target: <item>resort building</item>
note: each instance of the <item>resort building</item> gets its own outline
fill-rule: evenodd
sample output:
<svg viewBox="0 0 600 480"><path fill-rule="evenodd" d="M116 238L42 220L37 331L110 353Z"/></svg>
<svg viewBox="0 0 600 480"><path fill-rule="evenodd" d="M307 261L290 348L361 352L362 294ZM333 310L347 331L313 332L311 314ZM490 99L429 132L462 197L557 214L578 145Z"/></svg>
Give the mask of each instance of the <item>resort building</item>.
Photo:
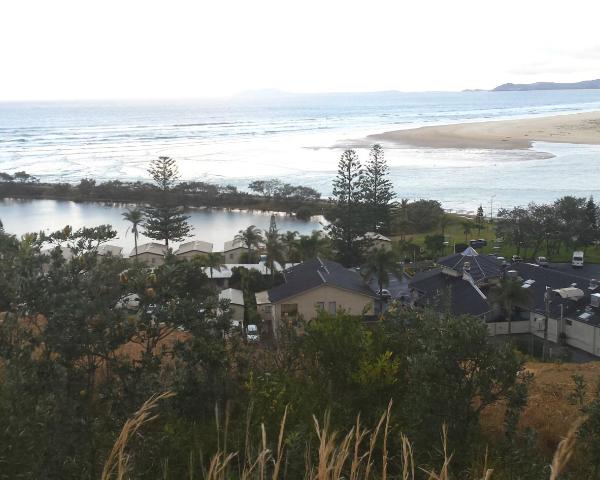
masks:
<svg viewBox="0 0 600 480"><path fill-rule="evenodd" d="M373 232L366 232L364 237L370 244L370 248L375 249L383 249L389 252L392 248L392 244L391 239L381 234Z"/></svg>
<svg viewBox="0 0 600 480"><path fill-rule="evenodd" d="M201 255L206 255L213 252L213 245L214 244L198 240L182 243L174 253L175 255L181 258L187 259L191 259L196 256Z"/></svg>
<svg viewBox="0 0 600 480"><path fill-rule="evenodd" d="M248 252L247 247L243 245L243 243L238 240L233 240L224 242L224 249L223 254L226 262L234 264L236 263L240 263L242 259L242 255Z"/></svg>
<svg viewBox="0 0 600 480"><path fill-rule="evenodd" d="M281 322L285 322L290 325L295 325L298 319L310 320L316 317L320 309L333 314L341 310L354 315L373 315L376 296L357 271L347 269L338 263L317 258L297 265L283 271L284 283L269 290L257 293L256 298L258 310L265 322L271 325L272 331L276 338Z"/></svg>
<svg viewBox="0 0 600 480"><path fill-rule="evenodd" d="M122 252L123 248L118 246L106 244L98 247L97 254L104 257L105 256L122 257Z"/></svg>
<svg viewBox="0 0 600 480"><path fill-rule="evenodd" d="M129 259L145 263L149 266L153 267L162 265L164 262L164 257L168 249L164 244L159 244L154 242L143 244L138 246L137 251L137 256L135 248L130 252Z"/></svg>
<svg viewBox="0 0 600 480"><path fill-rule="evenodd" d="M443 313L448 312L457 315L467 314L481 318L486 324L490 335L508 335L508 322L505 315L493 301L493 290L503 278L511 278L530 293L530 301L516 306L511 318L511 333L516 334L529 334L543 339L546 334L549 341L559 345L567 345L600 357L600 282L592 278L587 278L574 274L523 262L508 265L490 256L479 255L470 247L463 252L437 260L439 267L429 271L416 274L410 283L411 301L414 306L432 308Z"/></svg>
<svg viewBox="0 0 600 480"><path fill-rule="evenodd" d="M219 300L229 300L229 309L232 315L231 320L243 322L244 318L244 301L243 292L240 290L231 288L227 288L219 293Z"/></svg>

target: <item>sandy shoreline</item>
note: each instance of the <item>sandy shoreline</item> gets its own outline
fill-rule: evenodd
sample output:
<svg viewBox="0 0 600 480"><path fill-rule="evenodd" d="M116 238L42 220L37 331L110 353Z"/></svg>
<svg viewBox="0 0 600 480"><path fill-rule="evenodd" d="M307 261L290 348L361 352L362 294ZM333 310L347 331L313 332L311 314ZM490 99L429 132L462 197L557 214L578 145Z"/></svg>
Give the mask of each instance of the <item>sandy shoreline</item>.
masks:
<svg viewBox="0 0 600 480"><path fill-rule="evenodd" d="M581 144L600 144L600 112L587 112L573 114L524 119L491 121L434 126L429 126L412 129L392 131L368 136L368 140L406 146L429 148L462 148L485 149L529 149L534 141Z"/></svg>

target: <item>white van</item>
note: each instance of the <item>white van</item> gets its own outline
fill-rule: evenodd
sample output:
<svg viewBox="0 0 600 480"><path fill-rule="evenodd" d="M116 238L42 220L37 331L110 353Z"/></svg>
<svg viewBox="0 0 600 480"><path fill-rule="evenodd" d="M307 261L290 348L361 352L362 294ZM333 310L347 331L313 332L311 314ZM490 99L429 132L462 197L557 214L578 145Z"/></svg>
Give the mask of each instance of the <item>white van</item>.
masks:
<svg viewBox="0 0 600 480"><path fill-rule="evenodd" d="M572 261L572 267L575 268L580 268L584 266L584 252L582 251L575 251L573 252Z"/></svg>

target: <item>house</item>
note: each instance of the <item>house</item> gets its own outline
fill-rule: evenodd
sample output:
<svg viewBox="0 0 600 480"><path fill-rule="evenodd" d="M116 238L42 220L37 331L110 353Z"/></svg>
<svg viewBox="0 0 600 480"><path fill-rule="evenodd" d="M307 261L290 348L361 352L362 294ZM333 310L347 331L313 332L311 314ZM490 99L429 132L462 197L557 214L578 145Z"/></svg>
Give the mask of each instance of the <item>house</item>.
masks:
<svg viewBox="0 0 600 480"><path fill-rule="evenodd" d="M247 247L240 241L235 239L230 241L225 241L224 246L223 253L226 263L236 264L237 263L241 263L242 255L248 252Z"/></svg>
<svg viewBox="0 0 600 480"><path fill-rule="evenodd" d="M470 247L463 252L438 260L439 267L416 275L410 282L411 301L415 307L429 307L444 312L450 312L456 315L467 314L481 318L486 324L490 335L508 334L508 321L493 303L491 293L502 277L508 277L521 284L521 288L531 291L531 301L524 305L517 305L511 321L511 332L515 334L526 333L541 338L547 337L551 342L576 348L600 357L600 281L562 271L527 263L503 264L492 257L480 255Z"/></svg>
<svg viewBox="0 0 600 480"><path fill-rule="evenodd" d="M281 322L287 322L293 325L300 318L307 320L315 318L319 310L324 310L330 313L335 313L341 310L354 315L373 315L376 296L357 271L347 269L338 263L317 258L300 264L283 271L284 283L269 290L257 293L256 298L258 310L266 323L270 323L273 332L276 337Z"/></svg>
<svg viewBox="0 0 600 480"><path fill-rule="evenodd" d="M364 239L368 241L370 245L370 248L375 249L382 249L388 251L392 250L392 244L391 239L381 234L373 232L368 232L364 234Z"/></svg>
<svg viewBox="0 0 600 480"><path fill-rule="evenodd" d="M180 258L191 259L196 256L201 255L207 255L213 251L213 244L204 241L196 240L197 241L192 241L181 244L174 254Z"/></svg>
<svg viewBox="0 0 600 480"><path fill-rule="evenodd" d="M244 318L244 300L243 293L241 290L230 288L223 290L219 293L219 300L229 300L229 308L232 315L231 319L236 321L243 322Z"/></svg>
<svg viewBox="0 0 600 480"><path fill-rule="evenodd" d="M164 257L168 250L165 245L152 242L140 245L137 247L137 256L134 248L129 255L130 259L145 263L149 266L154 267L162 265L164 262Z"/></svg>
<svg viewBox="0 0 600 480"><path fill-rule="evenodd" d="M113 245L106 244L98 247L97 252L98 255L103 257L108 256L118 257L122 257L122 247L117 246Z"/></svg>

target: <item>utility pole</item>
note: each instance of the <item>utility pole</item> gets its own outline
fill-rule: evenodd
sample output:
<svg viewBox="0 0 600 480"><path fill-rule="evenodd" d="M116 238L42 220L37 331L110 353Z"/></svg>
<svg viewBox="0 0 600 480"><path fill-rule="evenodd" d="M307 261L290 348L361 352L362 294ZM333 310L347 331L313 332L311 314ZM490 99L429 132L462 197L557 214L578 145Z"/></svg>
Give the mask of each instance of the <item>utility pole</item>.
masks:
<svg viewBox="0 0 600 480"><path fill-rule="evenodd" d="M490 223L493 223L493 201L496 195L497 194L495 194L491 196L490 203Z"/></svg>
<svg viewBox="0 0 600 480"><path fill-rule="evenodd" d="M550 287L546 286L544 296L545 311L544 326L544 340L542 356L542 360L545 361L547 360L548 350L548 323L549 319L550 297Z"/></svg>

